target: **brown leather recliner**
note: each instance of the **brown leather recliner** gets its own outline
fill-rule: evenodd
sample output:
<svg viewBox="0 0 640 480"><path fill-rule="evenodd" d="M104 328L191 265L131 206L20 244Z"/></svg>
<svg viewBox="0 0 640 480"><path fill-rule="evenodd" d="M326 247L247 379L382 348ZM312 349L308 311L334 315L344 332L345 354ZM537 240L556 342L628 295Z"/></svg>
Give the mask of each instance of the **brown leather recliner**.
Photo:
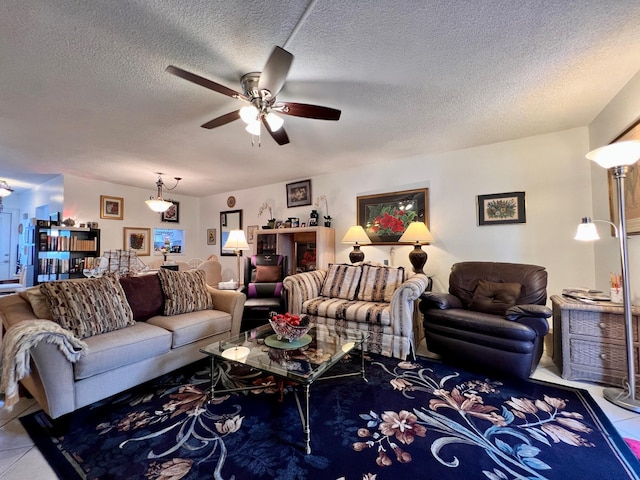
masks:
<svg viewBox="0 0 640 480"><path fill-rule="evenodd" d="M449 281L449 293L425 292L421 298L420 309L424 316L424 329L428 349L447 360L469 369L528 378L537 366L542 354L544 337L549 331L548 319L553 313L546 305L547 272L544 267L534 265L491 262L462 262L452 265Z"/></svg>

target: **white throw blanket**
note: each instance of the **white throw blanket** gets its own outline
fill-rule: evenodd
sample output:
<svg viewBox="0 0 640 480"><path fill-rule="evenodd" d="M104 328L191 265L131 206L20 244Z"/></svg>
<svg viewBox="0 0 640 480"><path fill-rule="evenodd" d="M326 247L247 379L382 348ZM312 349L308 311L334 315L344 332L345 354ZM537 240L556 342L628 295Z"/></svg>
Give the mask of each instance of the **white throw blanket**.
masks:
<svg viewBox="0 0 640 480"><path fill-rule="evenodd" d="M9 410L19 401L18 388L18 381L30 374L30 350L36 346L42 341L56 345L69 361L76 362L87 352L87 344L76 337L70 332L52 321L46 320L29 320L16 323L6 331L2 342L1 351L2 370L0 382L0 392L5 392L5 407Z"/></svg>

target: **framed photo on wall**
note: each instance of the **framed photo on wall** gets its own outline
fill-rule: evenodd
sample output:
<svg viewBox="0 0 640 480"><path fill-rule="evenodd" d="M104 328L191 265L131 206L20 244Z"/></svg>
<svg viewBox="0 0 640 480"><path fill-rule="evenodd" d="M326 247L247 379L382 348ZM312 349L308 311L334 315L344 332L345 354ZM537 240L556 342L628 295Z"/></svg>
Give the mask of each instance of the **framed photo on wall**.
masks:
<svg viewBox="0 0 640 480"><path fill-rule="evenodd" d="M395 245L411 222L422 221L429 227L428 210L428 188L409 190L380 194L361 196L357 196L357 223L364 229L372 244L385 245Z"/></svg>
<svg viewBox="0 0 640 480"><path fill-rule="evenodd" d="M248 245L249 244L253 244L256 235L256 231L259 229L259 225L251 225L247 226L247 236L246 236Z"/></svg>
<svg viewBox="0 0 640 480"><path fill-rule="evenodd" d="M149 228L143 228L123 227L123 250L134 250L138 256L149 256L150 252L151 236Z"/></svg>
<svg viewBox="0 0 640 480"><path fill-rule="evenodd" d="M628 235L636 235L640 234L640 166L636 163L629 166L624 187L625 193L625 207L626 229ZM618 226L618 202L617 200L615 180L610 170L607 172L608 182L610 216L611 222ZM630 140L640 140L640 119L615 139L611 143ZM610 235L615 236L615 230L612 226Z"/></svg>
<svg viewBox="0 0 640 480"><path fill-rule="evenodd" d="M166 222L179 223L179 202L172 201L172 206L165 211L161 213L161 221Z"/></svg>
<svg viewBox="0 0 640 480"><path fill-rule="evenodd" d="M478 225L491 225L515 223L526 223L525 192L511 192L498 194L480 195L477 196L477 203Z"/></svg>
<svg viewBox="0 0 640 480"><path fill-rule="evenodd" d="M114 197L102 195L100 197L100 218L104 219L123 220L124 200L122 197Z"/></svg>
<svg viewBox="0 0 640 480"><path fill-rule="evenodd" d="M311 205L312 201L311 184L311 179L292 183L286 184L287 206L288 208L302 206Z"/></svg>
<svg viewBox="0 0 640 480"><path fill-rule="evenodd" d="M216 233L217 233L215 228L211 228L213 229L207 229L207 244L210 245L216 245Z"/></svg>

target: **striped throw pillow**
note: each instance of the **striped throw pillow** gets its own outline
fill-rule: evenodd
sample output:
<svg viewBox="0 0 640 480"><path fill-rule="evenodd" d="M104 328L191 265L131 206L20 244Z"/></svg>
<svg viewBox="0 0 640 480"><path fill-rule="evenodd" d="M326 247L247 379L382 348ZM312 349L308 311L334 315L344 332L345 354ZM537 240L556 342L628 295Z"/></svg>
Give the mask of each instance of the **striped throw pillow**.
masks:
<svg viewBox="0 0 640 480"><path fill-rule="evenodd" d="M70 330L80 339L120 329L134 324L133 313L127 301L123 290L117 279L111 276L105 276L100 278L86 279L74 281L61 281L47 282L40 285L40 290L45 297L54 321L64 328Z"/></svg>
<svg viewBox="0 0 640 480"><path fill-rule="evenodd" d="M358 300L372 302L385 302L390 303L394 293L399 286L404 282L404 276L405 272L403 267L392 267L364 264L363 267L362 279L358 296Z"/></svg>
<svg viewBox="0 0 640 480"><path fill-rule="evenodd" d="M214 308L213 301L206 285L206 275L204 271L200 270L191 270L180 272L161 268L158 273L158 277L160 281L165 298L164 311L164 315L169 316Z"/></svg>
<svg viewBox="0 0 640 480"><path fill-rule="evenodd" d="M356 296L362 273L362 267L344 264L331 264L327 275L323 283L320 294L322 296L332 298L337 298L349 300L354 300Z"/></svg>

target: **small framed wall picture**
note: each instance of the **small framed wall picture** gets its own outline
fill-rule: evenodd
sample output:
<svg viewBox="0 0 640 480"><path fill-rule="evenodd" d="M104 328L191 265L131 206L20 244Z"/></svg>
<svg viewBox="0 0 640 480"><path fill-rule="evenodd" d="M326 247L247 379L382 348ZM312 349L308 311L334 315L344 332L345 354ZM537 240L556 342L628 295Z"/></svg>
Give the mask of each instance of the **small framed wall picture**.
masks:
<svg viewBox="0 0 640 480"><path fill-rule="evenodd" d="M172 206L165 211L161 213L161 221L166 222L179 223L179 202L172 201Z"/></svg>
<svg viewBox="0 0 640 480"><path fill-rule="evenodd" d="M212 229L207 229L207 245L216 245L216 229L214 228L210 228Z"/></svg>
<svg viewBox="0 0 640 480"><path fill-rule="evenodd" d="M312 204L311 179L307 180L286 184L287 204L287 208L310 205Z"/></svg>
<svg viewBox="0 0 640 480"><path fill-rule="evenodd" d="M478 225L492 225L516 223L526 223L525 192L511 192L497 194L477 195L477 203Z"/></svg>
<svg viewBox="0 0 640 480"><path fill-rule="evenodd" d="M104 219L123 220L124 204L124 199L121 197L116 197L101 195L100 198L100 218Z"/></svg>
<svg viewBox="0 0 640 480"><path fill-rule="evenodd" d="M256 233L256 232L259 228L259 226L257 225L250 225L248 226L247 227L247 236L246 236L248 245L249 244L253 244L255 239Z"/></svg>
<svg viewBox="0 0 640 480"><path fill-rule="evenodd" d="M150 252L151 236L149 228L141 228L123 227L123 250L134 250L138 256L149 256Z"/></svg>

